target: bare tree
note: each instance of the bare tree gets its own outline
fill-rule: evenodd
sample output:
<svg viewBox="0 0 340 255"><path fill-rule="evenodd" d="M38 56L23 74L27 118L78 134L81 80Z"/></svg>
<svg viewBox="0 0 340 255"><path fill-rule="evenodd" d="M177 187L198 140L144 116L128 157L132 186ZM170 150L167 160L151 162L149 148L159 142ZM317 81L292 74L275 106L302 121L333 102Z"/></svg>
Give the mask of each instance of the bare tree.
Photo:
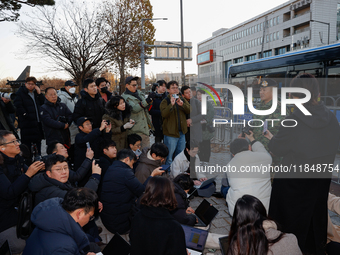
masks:
<svg viewBox="0 0 340 255"><path fill-rule="evenodd" d="M99 73L112 61L110 57L111 51L115 46L114 40L107 36L104 29L104 24L98 18L97 12L93 6L89 7L83 2L81 6L71 1L69 2L63 2L59 5L53 8L44 7L36 9L38 10L30 15L31 21L19 23L20 28L19 33L27 42L26 46L29 52L45 59L50 63L53 70L64 70L81 86L84 79L94 76Z"/></svg>
<svg viewBox="0 0 340 255"><path fill-rule="evenodd" d="M120 78L120 95L125 89L125 77L127 73L127 69L135 69L139 67L141 50L140 44L142 39L141 32L142 19L149 19L153 18L152 7L149 0L116 0L114 3L107 1L103 3L101 10L103 23L105 23L107 36L113 38L116 47L112 51L111 58L115 66L119 70ZM150 21L145 21L143 29L144 31L144 37L145 44L150 44L151 46L154 42L155 29L153 25ZM153 48L145 48L145 55L151 54Z"/></svg>
<svg viewBox="0 0 340 255"><path fill-rule="evenodd" d="M54 5L56 1L52 0L26 0L28 1L22 0L0 0L0 22L7 21L17 21L20 15L19 12L23 4L33 7L39 5L37 6L50 5Z"/></svg>

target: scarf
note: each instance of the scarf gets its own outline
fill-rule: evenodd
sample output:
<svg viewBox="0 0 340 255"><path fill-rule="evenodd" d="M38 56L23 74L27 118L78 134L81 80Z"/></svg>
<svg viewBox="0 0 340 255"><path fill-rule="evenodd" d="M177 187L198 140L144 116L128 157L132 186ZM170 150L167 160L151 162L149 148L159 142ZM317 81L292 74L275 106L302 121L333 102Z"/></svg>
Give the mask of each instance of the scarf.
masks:
<svg viewBox="0 0 340 255"><path fill-rule="evenodd" d="M138 91L137 89L135 93L134 91L134 93L129 90L126 88L125 93L131 95L135 97L141 101L142 101L142 97L141 99L138 93Z"/></svg>

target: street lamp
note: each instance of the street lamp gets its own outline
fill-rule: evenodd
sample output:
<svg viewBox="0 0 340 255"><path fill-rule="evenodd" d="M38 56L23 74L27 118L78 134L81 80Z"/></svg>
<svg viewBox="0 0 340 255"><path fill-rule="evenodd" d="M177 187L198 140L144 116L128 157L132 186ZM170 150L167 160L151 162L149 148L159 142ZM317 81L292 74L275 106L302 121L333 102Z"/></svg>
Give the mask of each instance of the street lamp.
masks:
<svg viewBox="0 0 340 255"><path fill-rule="evenodd" d="M330 23L320 21L314 20L310 20L310 22L316 22L328 25L328 44L329 46L330 36Z"/></svg>
<svg viewBox="0 0 340 255"><path fill-rule="evenodd" d="M144 48L143 31L143 27L144 21L161 20L167 20L167 18L155 18L149 19L143 18L145 19L141 19L141 30L142 34L141 47L141 89L144 90L145 90L145 59Z"/></svg>

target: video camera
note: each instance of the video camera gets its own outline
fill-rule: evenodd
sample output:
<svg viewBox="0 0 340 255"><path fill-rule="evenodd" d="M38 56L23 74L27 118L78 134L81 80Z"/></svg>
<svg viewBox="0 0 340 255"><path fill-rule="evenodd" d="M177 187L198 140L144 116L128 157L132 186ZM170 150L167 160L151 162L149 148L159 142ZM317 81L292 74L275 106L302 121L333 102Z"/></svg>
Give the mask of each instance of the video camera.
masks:
<svg viewBox="0 0 340 255"><path fill-rule="evenodd" d="M14 100L16 96L16 94L14 93L0 92L0 97L6 98L7 99Z"/></svg>

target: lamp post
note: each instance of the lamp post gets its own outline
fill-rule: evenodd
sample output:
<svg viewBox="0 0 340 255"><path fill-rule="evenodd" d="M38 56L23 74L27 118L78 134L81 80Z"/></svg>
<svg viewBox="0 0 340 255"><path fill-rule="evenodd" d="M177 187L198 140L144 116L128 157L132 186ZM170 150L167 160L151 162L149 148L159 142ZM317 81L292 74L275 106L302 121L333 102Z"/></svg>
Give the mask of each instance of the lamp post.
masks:
<svg viewBox="0 0 340 255"><path fill-rule="evenodd" d="M166 44L170 44L175 45L181 47L181 74L182 86L186 85L185 84L185 78L184 61L184 43L179 44L167 41Z"/></svg>
<svg viewBox="0 0 340 255"><path fill-rule="evenodd" d="M184 61L184 40L183 23L183 5L182 0L180 0L180 8L181 26L181 70L182 82L182 86L186 85L185 84L185 78Z"/></svg>
<svg viewBox="0 0 340 255"><path fill-rule="evenodd" d="M310 20L310 22L316 22L328 25L328 43L327 43L329 46L330 38L330 23L320 21L314 20Z"/></svg>
<svg viewBox="0 0 340 255"><path fill-rule="evenodd" d="M167 20L167 18L157 18L147 19L143 18L145 19L141 19L141 31L142 35L141 46L141 88L144 92L145 88L145 59L144 48L143 31L143 27L144 21L153 20Z"/></svg>

